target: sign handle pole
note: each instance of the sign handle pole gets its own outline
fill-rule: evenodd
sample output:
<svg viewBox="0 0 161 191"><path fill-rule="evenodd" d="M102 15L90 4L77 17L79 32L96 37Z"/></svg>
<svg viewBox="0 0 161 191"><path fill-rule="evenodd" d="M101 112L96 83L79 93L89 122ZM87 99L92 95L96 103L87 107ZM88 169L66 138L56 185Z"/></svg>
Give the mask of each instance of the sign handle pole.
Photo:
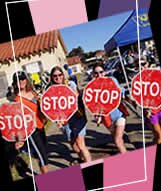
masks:
<svg viewBox="0 0 161 191"><path fill-rule="evenodd" d="M129 83L125 69L123 61L121 54L120 49L118 46L117 49L119 56L121 64L125 78L126 83L128 88L129 94L130 92L130 88ZM131 95L131 94L130 93L130 95Z"/></svg>

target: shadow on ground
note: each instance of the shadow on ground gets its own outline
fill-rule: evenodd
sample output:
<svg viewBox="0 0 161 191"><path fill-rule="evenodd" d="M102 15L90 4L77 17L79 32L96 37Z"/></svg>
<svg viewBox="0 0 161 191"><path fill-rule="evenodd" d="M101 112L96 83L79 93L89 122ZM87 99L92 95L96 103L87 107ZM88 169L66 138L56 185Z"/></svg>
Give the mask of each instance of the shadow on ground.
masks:
<svg viewBox="0 0 161 191"><path fill-rule="evenodd" d="M52 135L48 136L48 142L49 164L53 165L57 167L62 168L69 166L69 163L73 161L74 159L73 155L74 153L71 149L70 145L67 144L67 142L66 137L62 134L54 134L56 135ZM115 145L113 139L112 135L107 132L107 134L92 130L87 130L86 143L92 155L93 160L104 157L105 156L109 156L114 155L118 153L118 150ZM142 125L140 124L127 124L126 130L126 134L124 134L124 140L128 151L143 148L143 143L140 138L141 136L142 138ZM145 140L148 140L145 145L148 146L153 145L152 136L152 135L151 131L146 129L145 132Z"/></svg>

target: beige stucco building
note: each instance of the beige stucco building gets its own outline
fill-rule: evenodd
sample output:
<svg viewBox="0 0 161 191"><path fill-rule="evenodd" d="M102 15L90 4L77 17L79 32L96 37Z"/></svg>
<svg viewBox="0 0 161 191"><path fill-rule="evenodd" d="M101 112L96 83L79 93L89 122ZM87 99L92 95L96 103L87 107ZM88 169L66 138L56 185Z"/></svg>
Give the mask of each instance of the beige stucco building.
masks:
<svg viewBox="0 0 161 191"><path fill-rule="evenodd" d="M72 70L72 74L74 75L82 73L83 69L84 70L83 66L83 62L82 64L80 57L79 59L79 56L75 56L71 57L68 57L67 60L69 66Z"/></svg>
<svg viewBox="0 0 161 191"><path fill-rule="evenodd" d="M50 72L51 68L56 65L63 67L64 64L67 63L66 57L67 51L60 33L60 32L55 30L49 32L17 40L13 41L14 50L15 54L15 58L14 60L13 53L11 43L11 42L4 43L0 44L0 98L5 96L7 89L7 87L11 85L12 81L12 76L14 72L19 70L23 70L31 77L35 75L33 74L37 74L39 75L45 71L46 71Z"/></svg>

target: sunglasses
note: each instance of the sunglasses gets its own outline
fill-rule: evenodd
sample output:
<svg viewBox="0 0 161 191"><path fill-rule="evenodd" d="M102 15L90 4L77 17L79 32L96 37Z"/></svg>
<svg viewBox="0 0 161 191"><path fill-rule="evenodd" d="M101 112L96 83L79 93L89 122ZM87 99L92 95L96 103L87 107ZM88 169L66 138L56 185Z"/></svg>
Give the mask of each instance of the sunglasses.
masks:
<svg viewBox="0 0 161 191"><path fill-rule="evenodd" d="M63 76L62 72L61 74L58 74L56 75L57 74L53 75L54 78Z"/></svg>
<svg viewBox="0 0 161 191"><path fill-rule="evenodd" d="M102 69L101 71L95 72L93 73L96 75L103 74L104 72Z"/></svg>
<svg viewBox="0 0 161 191"><path fill-rule="evenodd" d="M144 66L148 63L146 62L141 63L142 66Z"/></svg>

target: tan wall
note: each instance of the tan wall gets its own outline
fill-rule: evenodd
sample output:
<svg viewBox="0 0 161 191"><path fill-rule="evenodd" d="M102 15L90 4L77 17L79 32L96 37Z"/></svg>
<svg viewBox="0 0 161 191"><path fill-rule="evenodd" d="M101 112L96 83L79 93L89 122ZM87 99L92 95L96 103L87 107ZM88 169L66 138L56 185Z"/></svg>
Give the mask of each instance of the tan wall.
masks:
<svg viewBox="0 0 161 191"><path fill-rule="evenodd" d="M64 64L67 63L66 58L66 56L62 47L61 46L60 42L58 42L58 46L59 47L55 48L55 51L50 53L46 52L47 53L42 53L41 56L37 55L35 56L31 56L30 60L29 58L21 59L20 63L16 62L15 65L13 61L9 66L7 65L3 65L0 67L0 71L5 71L5 72L7 76L7 80L9 85L11 85L12 81L12 77L13 73L17 70L22 70L22 66L26 64L28 64L34 62L40 61L42 62L43 70L50 71L53 66L58 65L62 67L63 67Z"/></svg>

